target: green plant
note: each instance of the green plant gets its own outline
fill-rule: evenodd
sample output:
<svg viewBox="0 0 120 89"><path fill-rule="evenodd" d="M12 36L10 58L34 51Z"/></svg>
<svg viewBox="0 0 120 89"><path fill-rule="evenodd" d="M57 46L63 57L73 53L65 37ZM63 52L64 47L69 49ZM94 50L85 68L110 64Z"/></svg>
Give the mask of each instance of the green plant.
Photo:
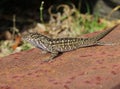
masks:
<svg viewBox="0 0 120 89"><path fill-rule="evenodd" d="M44 1L42 1L40 7L40 20L43 24L44 23L43 16L43 11L44 7L43 9Z"/></svg>
<svg viewBox="0 0 120 89"><path fill-rule="evenodd" d="M105 28L106 24L105 23L101 23L100 21L100 17L99 19L98 15L93 16L89 14L90 10L89 11L89 7L87 4L88 12L87 14L82 14L77 10L73 4L70 6L71 5L62 4L56 7L58 11L58 9L63 9L62 13L59 12L59 11L56 13L52 13L51 10L51 6L49 10L50 17L51 17L49 22L47 26L46 26L48 30L47 31L54 36L61 37L61 36L64 37L74 37L87 33L93 32L97 30L101 30L101 29Z"/></svg>

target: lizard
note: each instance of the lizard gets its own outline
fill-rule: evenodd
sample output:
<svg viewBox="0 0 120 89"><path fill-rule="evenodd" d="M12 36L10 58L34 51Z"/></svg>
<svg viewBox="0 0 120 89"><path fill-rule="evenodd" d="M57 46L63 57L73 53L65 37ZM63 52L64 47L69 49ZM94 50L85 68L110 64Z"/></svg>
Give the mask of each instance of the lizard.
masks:
<svg viewBox="0 0 120 89"><path fill-rule="evenodd" d="M60 54L58 53L62 53L64 52L73 50L78 49L84 47L86 47L98 45L98 46L101 45L106 45L106 43L100 41L100 39L102 39L103 38L115 28L119 25L115 25L115 26L109 29L102 32L95 36L86 38L68 38L70 37L66 38L51 38L47 36L43 35L39 33L33 32L35 33L28 33L23 35L22 38L24 40L30 43L38 48L42 49L43 51L50 52L51 54L51 56L47 59L44 61L50 61L52 60Z"/></svg>

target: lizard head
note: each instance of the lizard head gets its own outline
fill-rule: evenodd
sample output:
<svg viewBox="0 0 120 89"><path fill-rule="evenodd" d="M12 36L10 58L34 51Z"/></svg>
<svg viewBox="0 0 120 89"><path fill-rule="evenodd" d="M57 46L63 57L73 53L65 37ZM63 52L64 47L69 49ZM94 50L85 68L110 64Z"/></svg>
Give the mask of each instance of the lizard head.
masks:
<svg viewBox="0 0 120 89"><path fill-rule="evenodd" d="M23 40L28 42L35 46L44 50L46 50L46 46L45 45L48 41L49 38L48 37L38 33L28 33L22 36L22 38Z"/></svg>
<svg viewBox="0 0 120 89"><path fill-rule="evenodd" d="M22 37L22 40L29 41L34 38L32 37L33 35L33 33L26 33L28 34L24 34Z"/></svg>
<svg viewBox="0 0 120 89"><path fill-rule="evenodd" d="M33 40L37 40L38 38L42 38L46 37L41 34L37 33L26 33L28 34L24 34L22 37L23 40L28 41Z"/></svg>
<svg viewBox="0 0 120 89"><path fill-rule="evenodd" d="M28 34L24 34L22 37L22 40L32 43L31 42L39 41L43 41L44 39L44 41L48 39L48 37L38 33L26 33Z"/></svg>

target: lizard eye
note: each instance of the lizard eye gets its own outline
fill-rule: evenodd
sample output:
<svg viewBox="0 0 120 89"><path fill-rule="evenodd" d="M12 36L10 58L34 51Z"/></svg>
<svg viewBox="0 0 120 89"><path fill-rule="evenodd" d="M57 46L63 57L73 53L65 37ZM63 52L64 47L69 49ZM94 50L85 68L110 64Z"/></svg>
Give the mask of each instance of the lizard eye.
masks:
<svg viewBox="0 0 120 89"><path fill-rule="evenodd" d="M31 36L30 38L30 34L24 34L22 37L23 40L30 40Z"/></svg>

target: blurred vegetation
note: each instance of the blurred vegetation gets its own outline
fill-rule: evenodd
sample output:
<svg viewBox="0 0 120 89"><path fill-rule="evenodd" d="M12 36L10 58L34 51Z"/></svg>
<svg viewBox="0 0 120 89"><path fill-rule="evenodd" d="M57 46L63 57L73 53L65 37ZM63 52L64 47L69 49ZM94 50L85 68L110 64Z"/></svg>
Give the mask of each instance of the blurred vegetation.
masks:
<svg viewBox="0 0 120 89"><path fill-rule="evenodd" d="M101 30L101 29L105 28L106 24L103 22L101 22L99 17L90 15L89 13L83 14L82 14L77 10L73 4L70 5L70 6L62 4L63 5L60 5L56 7L58 11L60 8L62 11L62 13L58 12L56 13L52 13L52 10L53 6L52 6L49 8L50 20L48 24L45 25L47 25L46 28L49 33L50 34L54 36L61 37L76 37L81 35L82 34L93 32L97 30Z"/></svg>
<svg viewBox="0 0 120 89"><path fill-rule="evenodd" d="M114 26L112 25L116 24L116 21L110 22L105 19L101 18L98 17L98 15L94 16L90 15L89 12L89 7L88 9L88 13L84 14L80 13L75 7L73 4L65 5L67 4L62 4L58 6L51 6L48 10L48 12L50 16L50 20L46 23L44 22L43 18L44 2L42 2L40 8L40 19L42 23L36 23L36 25L32 28L28 29L22 33L20 33L18 29L15 24L16 24L15 17L13 14L13 22L12 35L13 39L11 40L0 41L0 57L2 57L10 54L13 53L21 51L30 49L34 47L28 43L22 41L21 38L22 34L24 34L28 32L36 32L44 34L53 38L62 37L77 37L82 35L83 34L90 33L96 31L101 30L109 26ZM52 12L54 7L55 9L56 7L56 12ZM111 15L116 9L110 13ZM109 17L111 16L109 15L108 15Z"/></svg>

